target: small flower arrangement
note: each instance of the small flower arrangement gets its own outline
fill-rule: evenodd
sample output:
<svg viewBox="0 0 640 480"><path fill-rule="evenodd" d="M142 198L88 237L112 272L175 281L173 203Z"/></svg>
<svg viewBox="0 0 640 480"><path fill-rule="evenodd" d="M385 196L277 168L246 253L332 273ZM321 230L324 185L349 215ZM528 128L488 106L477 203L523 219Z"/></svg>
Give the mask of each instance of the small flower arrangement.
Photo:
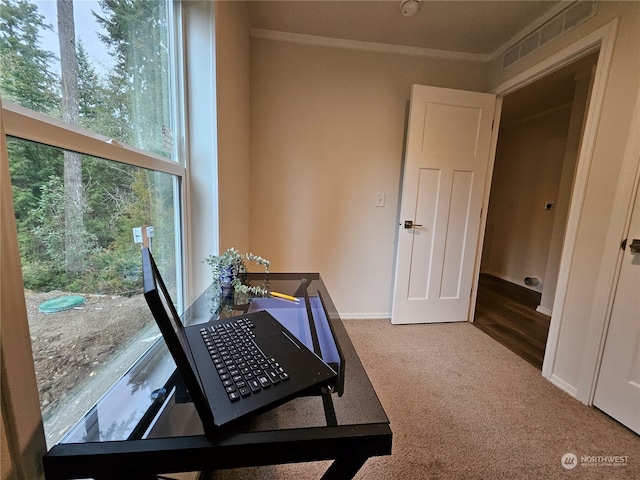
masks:
<svg viewBox="0 0 640 480"><path fill-rule="evenodd" d="M232 287L235 292L243 294L251 294L259 296L265 296L268 292L267 283L270 261L252 253L247 253L243 256L234 248L232 247L220 255L212 255L204 259L204 262L210 265L214 285L222 287ZM265 270L265 281L262 286L250 286L243 283L247 272L246 261L251 261L263 266Z"/></svg>

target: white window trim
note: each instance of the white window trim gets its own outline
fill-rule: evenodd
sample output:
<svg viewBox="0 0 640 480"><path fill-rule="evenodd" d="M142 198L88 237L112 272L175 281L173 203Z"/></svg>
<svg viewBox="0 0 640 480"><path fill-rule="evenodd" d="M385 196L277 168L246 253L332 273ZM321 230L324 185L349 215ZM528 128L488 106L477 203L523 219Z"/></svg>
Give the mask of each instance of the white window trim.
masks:
<svg viewBox="0 0 640 480"><path fill-rule="evenodd" d="M189 268L185 270L186 298L187 305L193 302L211 283L210 270L202 261L207 256L219 253L218 187L216 75L215 30L215 5L210 2L183 2L182 14L184 35L185 109L187 174L185 193L184 223L185 239L185 263Z"/></svg>

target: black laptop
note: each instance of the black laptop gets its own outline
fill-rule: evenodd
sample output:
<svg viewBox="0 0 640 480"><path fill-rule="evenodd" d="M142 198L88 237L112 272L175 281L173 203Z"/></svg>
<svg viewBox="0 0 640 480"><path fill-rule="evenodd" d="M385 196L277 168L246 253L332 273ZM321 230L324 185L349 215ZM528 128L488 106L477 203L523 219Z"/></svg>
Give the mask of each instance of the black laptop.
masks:
<svg viewBox="0 0 640 480"><path fill-rule="evenodd" d="M265 310L184 327L148 248L142 248L144 295L200 417L207 436L214 435L219 428L239 419L265 411L300 395L320 393L321 388L335 382L336 372L302 343Z"/></svg>

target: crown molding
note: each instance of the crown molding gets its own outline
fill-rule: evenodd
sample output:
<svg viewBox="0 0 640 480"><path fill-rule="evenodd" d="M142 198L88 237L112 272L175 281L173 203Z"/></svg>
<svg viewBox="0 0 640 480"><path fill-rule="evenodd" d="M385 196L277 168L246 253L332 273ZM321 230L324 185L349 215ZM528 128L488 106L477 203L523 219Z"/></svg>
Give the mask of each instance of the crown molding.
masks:
<svg viewBox="0 0 640 480"><path fill-rule="evenodd" d="M476 54L398 45L324 37L319 36L286 32L262 29L251 28L250 33L252 37L256 38L272 40L290 43L354 50L377 53L384 53L388 54L430 58L435 58L447 60L457 60L483 62L487 62L491 60L491 56L483 54Z"/></svg>
<svg viewBox="0 0 640 480"><path fill-rule="evenodd" d="M530 24L490 54L478 54L407 46L327 37L256 28L250 28L251 37L283 42L326 47L396 55L400 55L458 61L491 62L503 54L508 49L567 8L572 5L575 1L563 1Z"/></svg>

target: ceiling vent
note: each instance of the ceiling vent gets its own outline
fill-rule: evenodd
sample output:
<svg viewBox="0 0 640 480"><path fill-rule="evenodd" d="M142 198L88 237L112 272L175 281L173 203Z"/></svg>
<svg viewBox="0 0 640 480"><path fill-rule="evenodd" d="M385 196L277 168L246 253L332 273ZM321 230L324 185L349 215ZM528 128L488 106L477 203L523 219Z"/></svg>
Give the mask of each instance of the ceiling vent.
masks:
<svg viewBox="0 0 640 480"><path fill-rule="evenodd" d="M577 1L549 20L504 52L503 56L502 69L504 70L530 54L545 44L579 25L596 14L597 8L597 1Z"/></svg>

